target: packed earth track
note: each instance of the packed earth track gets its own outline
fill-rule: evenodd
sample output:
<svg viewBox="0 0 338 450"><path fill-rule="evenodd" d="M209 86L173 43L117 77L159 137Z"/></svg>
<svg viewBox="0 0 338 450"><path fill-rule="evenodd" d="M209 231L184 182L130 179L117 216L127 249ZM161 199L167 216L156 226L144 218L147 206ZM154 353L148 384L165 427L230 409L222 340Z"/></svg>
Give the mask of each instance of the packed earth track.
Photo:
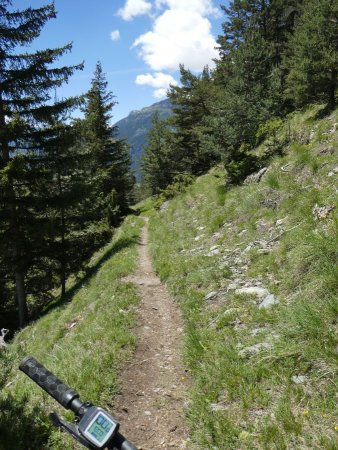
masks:
<svg viewBox="0 0 338 450"><path fill-rule="evenodd" d="M134 283L138 288L141 297L141 301L137 314L137 327L135 331L137 338L137 347L132 359L121 374L122 385L120 394L115 401L115 413L120 422L123 434L141 450L178 449L187 448L188 436L187 428L185 424L186 391L187 377L182 362L182 339L183 327L182 318L178 307L168 293L166 289L154 272L148 252L148 228L146 222L142 232L137 268L134 274L125 278L124 281Z"/></svg>

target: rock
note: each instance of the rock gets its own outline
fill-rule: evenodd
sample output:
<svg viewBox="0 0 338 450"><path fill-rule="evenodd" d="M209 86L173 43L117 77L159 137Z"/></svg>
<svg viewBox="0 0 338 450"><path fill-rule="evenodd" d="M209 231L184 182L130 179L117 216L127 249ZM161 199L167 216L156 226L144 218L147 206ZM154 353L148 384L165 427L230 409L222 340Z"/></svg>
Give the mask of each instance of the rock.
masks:
<svg viewBox="0 0 338 450"><path fill-rule="evenodd" d="M295 384L301 384L305 382L306 382L307 378L306 376L300 375L295 375L297 376L292 376L291 379Z"/></svg>
<svg viewBox="0 0 338 450"><path fill-rule="evenodd" d="M264 255L269 254L272 250L273 249L265 248L261 248L263 249L258 249L257 252L257 254Z"/></svg>
<svg viewBox="0 0 338 450"><path fill-rule="evenodd" d="M223 404L211 403L210 405L210 409L212 412L223 411L224 411L228 408Z"/></svg>
<svg viewBox="0 0 338 450"><path fill-rule="evenodd" d="M251 332L251 335L254 336L255 336L265 331L265 328L257 327L258 328L254 328Z"/></svg>
<svg viewBox="0 0 338 450"><path fill-rule="evenodd" d="M0 350L4 350L7 346L8 345L5 341L5 336L8 334L9 330L5 328L2 328L0 331Z"/></svg>
<svg viewBox="0 0 338 450"><path fill-rule="evenodd" d="M215 246L211 248L209 252L209 253L206 254L206 256L210 256L208 257L218 255L220 252L219 248L217 247L219 246Z"/></svg>
<svg viewBox="0 0 338 450"><path fill-rule="evenodd" d="M253 246L254 245L250 244L244 249L243 253L247 253L251 251L253 247Z"/></svg>
<svg viewBox="0 0 338 450"><path fill-rule="evenodd" d="M259 309L266 309L274 305L280 304L277 298L272 294L268 294L260 304L259 307Z"/></svg>
<svg viewBox="0 0 338 450"><path fill-rule="evenodd" d="M241 295L253 295L259 298L267 297L269 295L269 291L267 289L260 287L254 286L250 286L252 287L247 287L241 288L236 290L235 293Z"/></svg>
<svg viewBox="0 0 338 450"><path fill-rule="evenodd" d="M205 296L205 300L208 301L215 298L218 294L218 292L214 291L211 292Z"/></svg>
<svg viewBox="0 0 338 450"><path fill-rule="evenodd" d="M326 206L320 206L317 204L315 204L312 211L313 215L316 220L321 220L326 219L329 215L335 208L335 206L334 205Z"/></svg>
<svg viewBox="0 0 338 450"><path fill-rule="evenodd" d="M228 290L234 290L238 289L238 285L234 283L232 283L228 285Z"/></svg>
<svg viewBox="0 0 338 450"><path fill-rule="evenodd" d="M160 208L160 212L163 212L167 210L169 206L170 202L169 201L165 201L161 206Z"/></svg>
<svg viewBox="0 0 338 450"><path fill-rule="evenodd" d="M271 348L272 346L271 344L266 342L262 342L243 349L238 353L240 357L244 357L254 355L258 353L262 350Z"/></svg>
<svg viewBox="0 0 338 450"><path fill-rule="evenodd" d="M258 183L262 178L267 171L269 169L266 167L264 167L256 173L250 175L245 179L244 184Z"/></svg>
<svg viewBox="0 0 338 450"><path fill-rule="evenodd" d="M335 153L335 148L326 144L323 144L317 148L316 153L318 155L331 155Z"/></svg>
<svg viewBox="0 0 338 450"><path fill-rule="evenodd" d="M195 241L199 241L201 239L203 239L201 238L205 235L198 235L200 236L196 236L194 239Z"/></svg>
<svg viewBox="0 0 338 450"><path fill-rule="evenodd" d="M278 227L279 227L285 224L287 220L287 217L282 219L277 220L275 225Z"/></svg>
<svg viewBox="0 0 338 450"><path fill-rule="evenodd" d="M338 167L336 167L331 171L329 172L327 176L330 177L331 177L337 174L338 172Z"/></svg>

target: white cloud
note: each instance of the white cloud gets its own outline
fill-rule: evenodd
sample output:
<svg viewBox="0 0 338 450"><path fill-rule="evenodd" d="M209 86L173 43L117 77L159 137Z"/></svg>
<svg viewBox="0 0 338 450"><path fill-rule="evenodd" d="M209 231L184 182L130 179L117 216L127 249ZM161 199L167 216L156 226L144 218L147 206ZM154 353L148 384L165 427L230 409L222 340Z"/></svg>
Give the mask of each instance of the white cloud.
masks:
<svg viewBox="0 0 338 450"><path fill-rule="evenodd" d="M126 0L124 7L118 10L117 14L123 18L124 20L129 21L133 19L135 17L140 15L149 14L152 8L152 6L150 2L146 0Z"/></svg>
<svg viewBox="0 0 338 450"><path fill-rule="evenodd" d="M167 94L167 89L162 88L160 89L156 89L153 93L153 97L156 99L161 99L166 98Z"/></svg>
<svg viewBox="0 0 338 450"><path fill-rule="evenodd" d="M147 85L156 88L168 88L170 84L175 85L177 85L177 82L171 75L165 74L161 72L157 72L153 74L147 73L149 74L146 74L138 75L136 79L136 84L141 85Z"/></svg>
<svg viewBox="0 0 338 450"><path fill-rule="evenodd" d="M119 30L115 30L111 32L110 37L111 35L111 40L114 41L116 41L120 39L120 34Z"/></svg>
<svg viewBox="0 0 338 450"><path fill-rule="evenodd" d="M156 0L156 8L160 8L164 6L170 9L179 10L185 10L191 12L196 12L202 15L210 15L208 14L219 15L219 9L214 6L212 0Z"/></svg>
<svg viewBox="0 0 338 450"><path fill-rule="evenodd" d="M138 75L135 81L137 85L144 85L149 86L155 88L153 95L156 99L166 98L167 89L169 88L169 85L178 85L177 81L170 75L161 72L157 72L153 74L148 73L146 74Z"/></svg>
<svg viewBox="0 0 338 450"><path fill-rule="evenodd" d="M194 0L181 2L178 0L160 0L161 4L172 5L173 9L168 9L155 19L152 30L138 37L132 46L139 48L139 54L146 63L155 71L168 70L176 70L181 62L188 68L195 71L201 71L206 64L213 66L213 59L219 56L217 50L215 50L216 42L211 33L211 23L202 13L206 14L208 10L207 7L211 7L211 2L204 0ZM184 7L179 5L184 2Z"/></svg>

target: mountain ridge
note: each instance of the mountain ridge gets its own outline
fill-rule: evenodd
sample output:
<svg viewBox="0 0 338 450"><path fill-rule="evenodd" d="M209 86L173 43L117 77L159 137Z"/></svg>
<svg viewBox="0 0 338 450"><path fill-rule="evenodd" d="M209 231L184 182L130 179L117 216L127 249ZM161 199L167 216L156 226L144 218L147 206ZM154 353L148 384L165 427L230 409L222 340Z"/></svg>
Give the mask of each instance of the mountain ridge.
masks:
<svg viewBox="0 0 338 450"><path fill-rule="evenodd" d="M161 119L163 120L167 118L171 115L171 105L169 100L166 99L145 107L139 110L132 110L128 115L128 116L120 120L113 125L118 128L117 137L120 139L125 139L131 148L132 169L134 170L138 179L140 178L140 170L139 172L140 161L144 148L147 142L147 137L152 125L152 119L154 114L158 112Z"/></svg>

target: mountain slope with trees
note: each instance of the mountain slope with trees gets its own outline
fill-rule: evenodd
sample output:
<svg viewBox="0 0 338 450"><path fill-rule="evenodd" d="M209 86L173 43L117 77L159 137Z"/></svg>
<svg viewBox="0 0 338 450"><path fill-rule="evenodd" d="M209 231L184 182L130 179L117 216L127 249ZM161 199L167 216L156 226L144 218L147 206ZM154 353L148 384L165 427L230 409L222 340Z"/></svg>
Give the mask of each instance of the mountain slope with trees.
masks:
<svg viewBox="0 0 338 450"><path fill-rule="evenodd" d="M78 271L95 250L107 242L120 218L127 211L134 180L130 170L129 152L124 142L116 137L116 130L112 130L109 122L111 109L114 105L113 94L108 92L102 68L98 65L90 91L80 98L57 99L55 92L74 72L83 68L83 64L57 67L57 63L64 54L71 51L72 45L68 44L61 48L51 48L30 53L24 51L31 42L38 37L45 23L57 16L53 3L34 9L14 10L11 0L1 0L0 5L0 245L0 317L2 325L13 329L24 326L50 302L55 298L56 289L60 288L61 296L65 298L67 278ZM72 120L71 112L81 105L84 109L86 117L82 120Z"/></svg>
<svg viewBox="0 0 338 450"><path fill-rule="evenodd" d="M162 150L168 163L166 186L173 184L183 176L195 176L207 171L214 163L223 162L226 180L233 184L241 183L248 175L264 165L271 155L270 151L258 158L253 151L268 129L272 129L291 112L315 102L326 103L328 112L335 107L337 98L338 43L337 30L337 3L330 0L313 1L309 0L300 1L233 1L222 8L225 14L223 33L218 37L219 57L212 71L206 67L201 74L195 74L181 65L181 82L179 86L171 86L167 95L173 106L173 114L165 123L170 132L156 152L153 143L145 151L146 162L143 166L146 187L147 181L156 178L156 167ZM163 190L163 176L157 191ZM156 191L156 186L151 185L151 191Z"/></svg>
<svg viewBox="0 0 338 450"><path fill-rule="evenodd" d="M148 133L151 128L154 114L158 113L160 118L163 120L167 119L171 114L171 107L170 103L167 99L156 103L148 107L133 111L125 118L115 123L114 127L117 127L117 135L120 139L124 139L131 148L132 167L139 178L140 166L140 159L147 142Z"/></svg>

